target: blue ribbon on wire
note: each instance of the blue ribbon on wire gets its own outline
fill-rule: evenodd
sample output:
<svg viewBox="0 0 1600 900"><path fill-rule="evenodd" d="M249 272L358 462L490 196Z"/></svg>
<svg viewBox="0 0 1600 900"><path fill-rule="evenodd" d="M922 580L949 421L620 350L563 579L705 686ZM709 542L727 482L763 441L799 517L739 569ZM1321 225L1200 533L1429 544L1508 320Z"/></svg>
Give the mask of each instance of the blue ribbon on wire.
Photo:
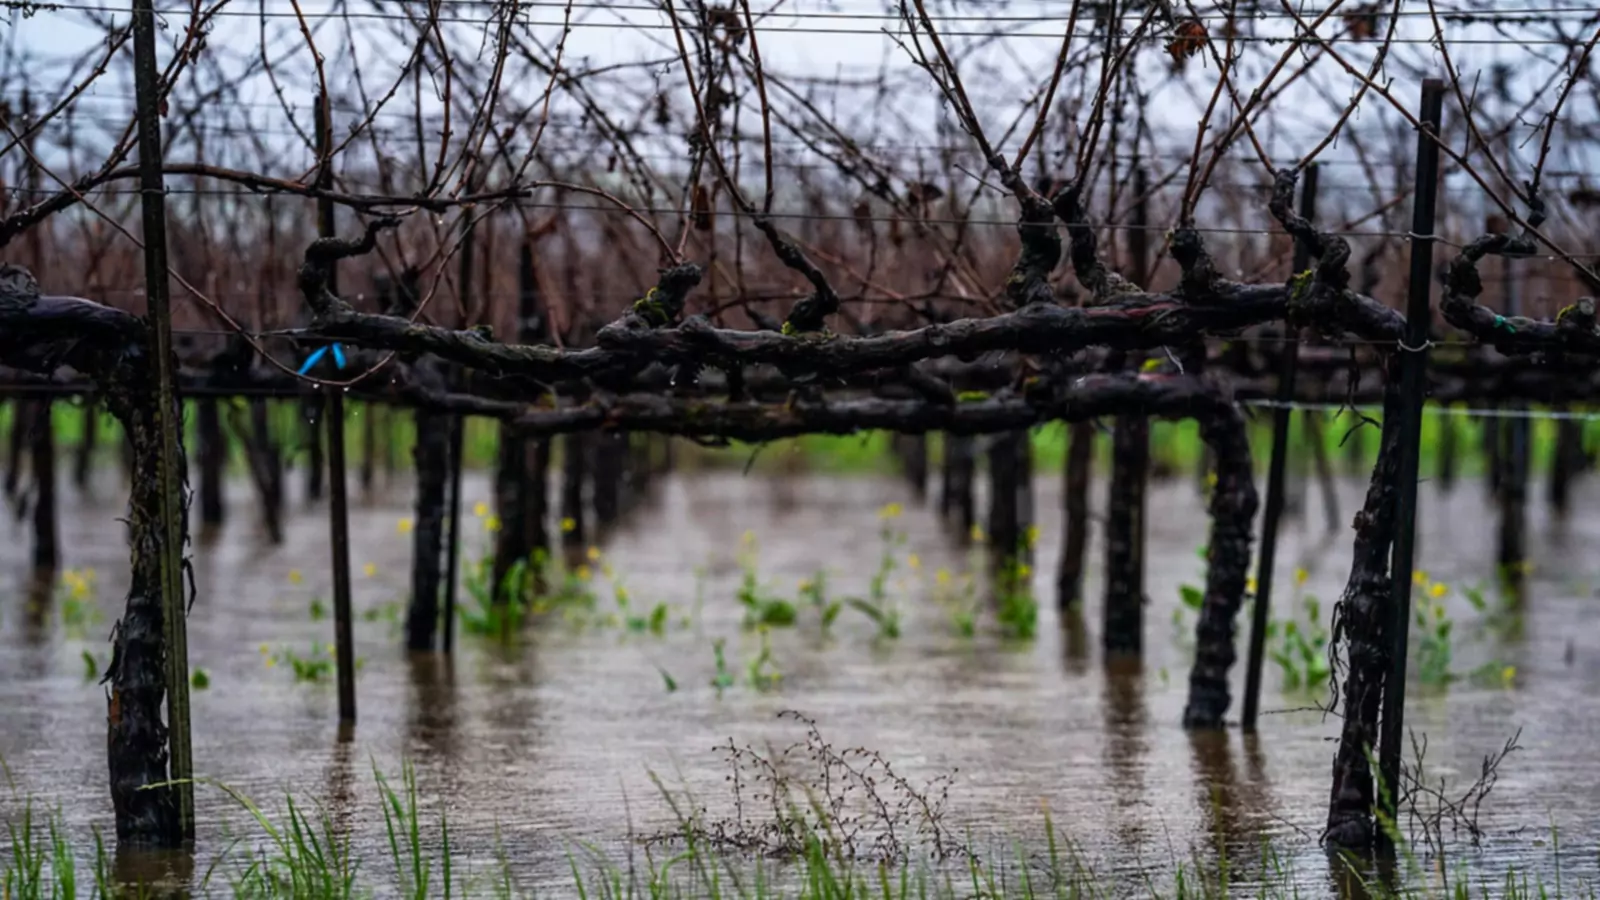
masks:
<svg viewBox="0 0 1600 900"><path fill-rule="evenodd" d="M346 365L346 358L341 344L337 342L327 346L320 347L311 353L301 365L297 374L303 376L325 356L331 347L334 360L338 369L343 370Z"/></svg>

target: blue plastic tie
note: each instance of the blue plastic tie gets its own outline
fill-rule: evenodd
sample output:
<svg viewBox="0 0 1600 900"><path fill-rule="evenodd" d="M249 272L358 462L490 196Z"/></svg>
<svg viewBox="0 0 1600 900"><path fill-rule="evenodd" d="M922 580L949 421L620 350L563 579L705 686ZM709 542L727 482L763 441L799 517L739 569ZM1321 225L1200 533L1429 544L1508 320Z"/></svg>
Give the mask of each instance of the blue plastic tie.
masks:
<svg viewBox="0 0 1600 900"><path fill-rule="evenodd" d="M343 370L346 365L346 358L341 343L335 343L321 347L311 353L302 364L298 371L299 375L303 376L320 361L321 361L331 348L334 360L338 369Z"/></svg>
<svg viewBox="0 0 1600 900"><path fill-rule="evenodd" d="M316 363L320 361L327 352L328 348L325 346L317 349L310 354L305 360L300 367L297 374L304 376Z"/></svg>

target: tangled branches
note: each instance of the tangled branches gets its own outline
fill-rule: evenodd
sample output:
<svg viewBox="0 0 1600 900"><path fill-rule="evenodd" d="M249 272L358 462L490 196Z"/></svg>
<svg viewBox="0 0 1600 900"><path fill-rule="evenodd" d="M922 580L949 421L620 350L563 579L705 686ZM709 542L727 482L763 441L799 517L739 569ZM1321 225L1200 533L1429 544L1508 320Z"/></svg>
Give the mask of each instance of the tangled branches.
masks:
<svg viewBox="0 0 1600 900"><path fill-rule="evenodd" d="M724 758L734 811L731 817L709 818L704 806L687 812L681 800L667 795L680 820L678 830L649 837L648 842L690 841L718 850L734 850L782 858L794 858L817 853L832 861L902 864L924 855L939 860L972 855L965 843L944 824L945 806L956 772L939 775L919 787L903 776L881 752L862 747L838 748L822 735L815 721L799 711L780 711L778 718L804 726L804 738L779 750L761 751L729 741L715 748Z"/></svg>

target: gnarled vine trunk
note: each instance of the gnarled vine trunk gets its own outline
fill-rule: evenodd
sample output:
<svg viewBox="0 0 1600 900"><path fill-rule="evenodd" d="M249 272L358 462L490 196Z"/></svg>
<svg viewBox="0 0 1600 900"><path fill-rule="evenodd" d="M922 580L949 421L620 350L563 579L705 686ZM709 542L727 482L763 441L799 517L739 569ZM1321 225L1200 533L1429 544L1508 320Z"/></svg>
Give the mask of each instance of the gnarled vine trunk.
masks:
<svg viewBox="0 0 1600 900"><path fill-rule="evenodd" d="M407 647L415 652L434 650L439 617L440 591L443 580L442 561L444 530L446 485L449 473L449 429L447 416L418 411L416 417L416 440L414 455L417 483L413 543L412 590L407 619Z"/></svg>
<svg viewBox="0 0 1600 900"><path fill-rule="evenodd" d="M1332 652L1343 646L1346 663L1343 684L1334 686L1342 695L1343 723L1333 768L1333 781L1325 840L1334 845L1351 849L1371 847L1375 836L1373 814L1375 799L1374 780L1369 761L1377 751L1378 728L1389 658L1387 643L1388 622L1392 619L1393 590L1390 553L1395 537L1397 488L1400 448L1401 395L1398 365L1392 360L1387 374L1381 444L1363 507L1356 517L1352 567L1345 591L1335 607Z"/></svg>
<svg viewBox="0 0 1600 900"><path fill-rule="evenodd" d="M114 631L112 659L102 683L108 683L108 756L112 797L119 843L172 846L179 829L177 805L170 789L145 789L168 780L168 740L162 712L165 698L165 654L161 589L165 533L161 523L161 441L154 366L142 349L126 351L102 382L107 407L127 431L133 459L128 524L132 573L124 612ZM188 493L185 485L181 534L188 538ZM186 466L180 444L176 469L186 481Z"/></svg>

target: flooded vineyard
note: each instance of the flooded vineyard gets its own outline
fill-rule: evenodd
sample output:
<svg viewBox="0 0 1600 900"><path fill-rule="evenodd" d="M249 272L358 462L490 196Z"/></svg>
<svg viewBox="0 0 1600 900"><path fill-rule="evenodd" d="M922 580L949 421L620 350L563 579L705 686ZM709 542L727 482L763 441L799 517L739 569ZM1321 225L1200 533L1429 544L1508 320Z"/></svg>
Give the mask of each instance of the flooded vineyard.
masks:
<svg viewBox="0 0 1600 900"><path fill-rule="evenodd" d="M1323 528L1319 493L1284 526L1278 616L1317 644L1316 659L1301 658L1280 630L1271 643L1260 731L1187 733L1181 726L1195 615L1182 598L1202 577L1206 521L1197 485L1185 478L1152 483L1144 661L1102 664L1097 600L1065 622L1049 600L1063 525L1055 504L1039 502L1033 582L1040 605L1035 636L1016 637L967 589L973 550L896 478L711 472L677 474L659 483L625 524L579 556L569 575L590 598L563 606L512 646L463 630L455 657L405 653L401 637L410 556L411 490L403 484L354 498L350 515L360 722L342 741L329 660L327 530L320 506L290 508L283 545L271 546L255 523L241 520L197 539L191 630L195 771L279 814L286 794L350 831L354 857L390 890L388 837L374 772L396 782L412 766L425 827L445 816L458 871L513 872L520 886L564 897L594 848L620 865L678 823L660 788L689 792L713 817L734 815L725 743L780 747L805 738L804 726L777 713L803 712L832 745L877 750L914 785L948 775L942 826L988 856L1045 853L1045 816L1114 893L1135 891L1145 876L1172 888L1175 864L1234 865L1242 885L1280 865L1309 896L1330 889L1333 868L1320 845L1337 720L1309 707L1328 702L1323 661L1332 604L1346 577L1350 541ZM1476 820L1481 841L1445 826L1448 876L1595 879L1600 773L1591 733L1600 719L1600 633L1595 627L1597 517L1536 518L1524 608L1507 611L1492 589L1492 513L1475 482L1445 493L1423 487L1419 520L1419 622L1450 626L1444 638L1419 627L1417 654L1445 657L1413 668L1407 724L1426 745L1425 772L1458 793L1471 786L1485 757L1521 732ZM112 511L123 488L116 472L100 471L82 496L64 487L61 527L64 573L50 589L27 598L27 529L8 521L4 562L11 579L0 628L0 750L15 784L0 817L17 822L23 797L58 808L80 849L111 817L105 782L104 639L125 592L125 541ZM197 790L198 842L193 859L127 857L128 871L192 884L263 838L238 802L218 786ZM496 528L486 480L469 471L463 491L466 580ZM873 598L876 577L896 631L847 605L826 628L816 599ZM794 623L751 627L752 603L793 603ZM1362 485L1340 480L1340 505L1354 508ZM1595 508L1595 483L1574 496L1576 509ZM1039 478L1038 498L1059 497L1059 480ZM1091 561L1086 596L1099 597L1100 565ZM233 482L230 505L245 509L249 486ZM463 624L477 603L470 589L461 595Z"/></svg>

